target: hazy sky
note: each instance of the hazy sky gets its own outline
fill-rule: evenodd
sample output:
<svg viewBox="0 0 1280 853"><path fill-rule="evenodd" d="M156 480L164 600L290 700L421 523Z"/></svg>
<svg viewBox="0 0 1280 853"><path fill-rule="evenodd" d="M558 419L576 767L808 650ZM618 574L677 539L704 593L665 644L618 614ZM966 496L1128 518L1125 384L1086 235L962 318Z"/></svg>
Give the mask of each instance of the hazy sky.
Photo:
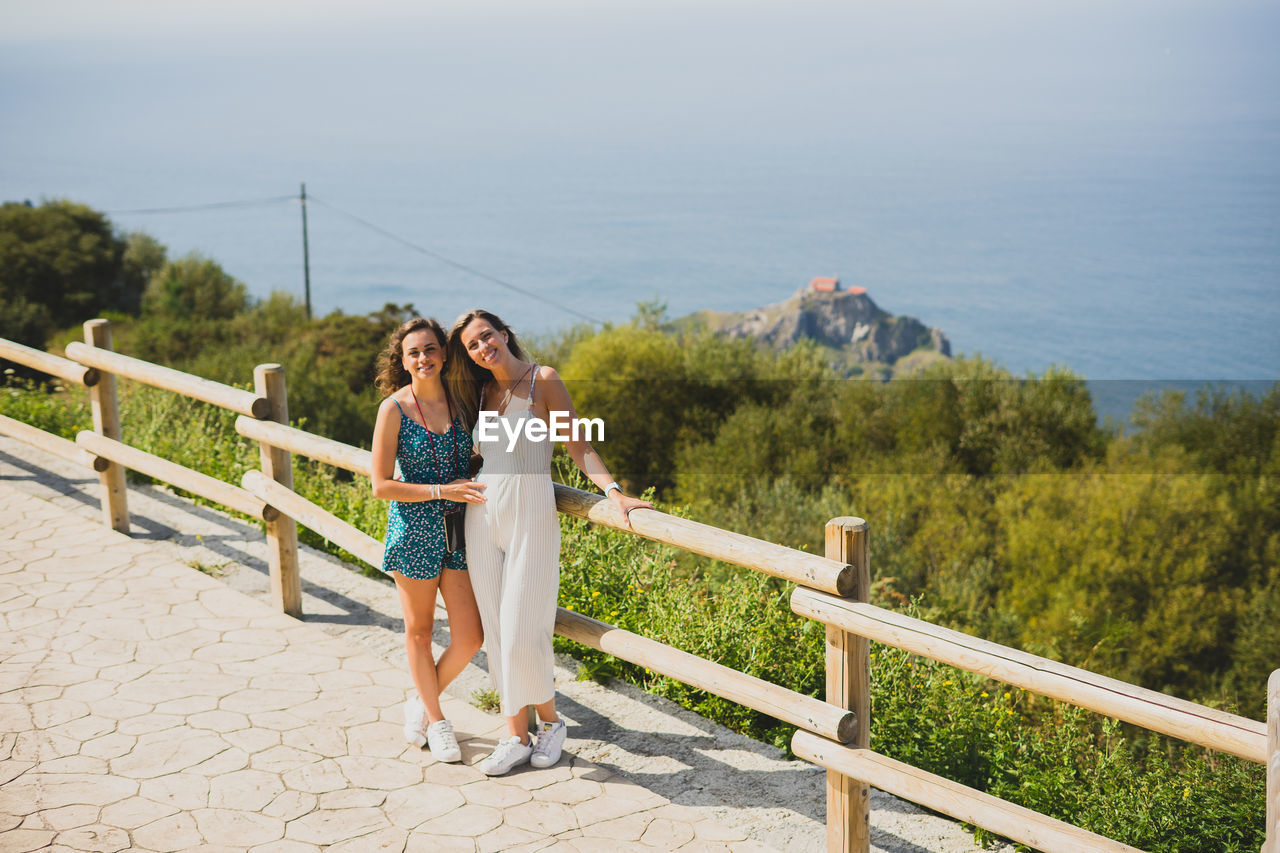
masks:
<svg viewBox="0 0 1280 853"><path fill-rule="evenodd" d="M155 141L172 142L185 133L218 134L229 145L259 146L264 138L281 135L281 145L311 147L322 130L325 145L426 140L441 152L581 143L692 145L718 144L747 136L786 142L987 133L991 126L1106 128L1153 122L1200 124L1278 117L1280 5L1268 0L1000 2L707 2L502 2L432 3L386 0L356 4L296 0L193 2L1 0L0 102L12 116L34 116L44 88L64 92L68 76L80 82L71 104L86 131L107 137L143 128Z"/></svg>

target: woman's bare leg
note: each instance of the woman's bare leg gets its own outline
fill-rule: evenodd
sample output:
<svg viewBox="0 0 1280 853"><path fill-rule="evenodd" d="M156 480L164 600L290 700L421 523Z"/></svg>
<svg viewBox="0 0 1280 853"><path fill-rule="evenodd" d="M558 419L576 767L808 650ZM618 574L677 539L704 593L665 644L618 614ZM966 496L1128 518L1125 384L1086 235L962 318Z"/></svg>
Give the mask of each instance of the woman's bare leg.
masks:
<svg viewBox="0 0 1280 853"><path fill-rule="evenodd" d="M444 690L466 666L483 645L483 630L478 608L467 572L449 569L444 569L440 579L440 590L448 614L449 626L449 644L435 666L439 691Z"/></svg>
<svg viewBox="0 0 1280 853"><path fill-rule="evenodd" d="M429 722L436 722L444 718L439 705L440 686L432 646L436 593L440 583L440 577L429 579L412 579L397 572L393 574L400 597L405 624L406 648L410 675L424 704Z"/></svg>

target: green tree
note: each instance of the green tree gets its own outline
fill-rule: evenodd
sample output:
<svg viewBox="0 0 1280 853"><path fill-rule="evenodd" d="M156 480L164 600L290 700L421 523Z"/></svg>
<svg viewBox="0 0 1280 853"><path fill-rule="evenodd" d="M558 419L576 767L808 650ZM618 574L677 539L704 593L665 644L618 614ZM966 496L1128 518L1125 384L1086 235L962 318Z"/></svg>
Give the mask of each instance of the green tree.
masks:
<svg viewBox="0 0 1280 853"><path fill-rule="evenodd" d="M0 206L0 336L41 348L54 330L76 324L110 310L136 313L142 278L125 271L126 242L114 233L106 216L84 205L55 199L34 207L28 203L8 202Z"/></svg>
<svg viewBox="0 0 1280 853"><path fill-rule="evenodd" d="M228 274L216 262L197 253L192 253L180 259L169 261L149 280L142 301L144 313L175 319L227 320L246 310L251 305L246 286Z"/></svg>

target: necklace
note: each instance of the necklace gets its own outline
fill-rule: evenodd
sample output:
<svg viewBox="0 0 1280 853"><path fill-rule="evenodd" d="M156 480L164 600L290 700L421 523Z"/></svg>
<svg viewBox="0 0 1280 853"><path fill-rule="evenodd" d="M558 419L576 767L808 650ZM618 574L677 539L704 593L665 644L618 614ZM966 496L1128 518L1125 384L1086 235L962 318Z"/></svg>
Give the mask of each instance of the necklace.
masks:
<svg viewBox="0 0 1280 853"><path fill-rule="evenodd" d="M506 407L511 397L512 392L534 368L535 364L530 364L524 373L508 387L504 395L499 402L497 409L500 415L505 413Z"/></svg>

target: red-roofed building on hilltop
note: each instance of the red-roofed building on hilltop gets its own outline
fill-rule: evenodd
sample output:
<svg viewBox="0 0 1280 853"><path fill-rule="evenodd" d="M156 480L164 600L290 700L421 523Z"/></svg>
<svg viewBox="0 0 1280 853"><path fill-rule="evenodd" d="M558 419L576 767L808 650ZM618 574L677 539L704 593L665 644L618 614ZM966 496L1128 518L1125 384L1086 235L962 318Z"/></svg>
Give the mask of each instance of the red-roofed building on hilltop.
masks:
<svg viewBox="0 0 1280 853"><path fill-rule="evenodd" d="M810 283L810 289L814 291L825 292L835 292L839 291L839 279L834 277L814 277Z"/></svg>
<svg viewBox="0 0 1280 853"><path fill-rule="evenodd" d="M848 292L852 294L859 295L866 295L867 291L866 287L855 286L848 288Z"/></svg>

